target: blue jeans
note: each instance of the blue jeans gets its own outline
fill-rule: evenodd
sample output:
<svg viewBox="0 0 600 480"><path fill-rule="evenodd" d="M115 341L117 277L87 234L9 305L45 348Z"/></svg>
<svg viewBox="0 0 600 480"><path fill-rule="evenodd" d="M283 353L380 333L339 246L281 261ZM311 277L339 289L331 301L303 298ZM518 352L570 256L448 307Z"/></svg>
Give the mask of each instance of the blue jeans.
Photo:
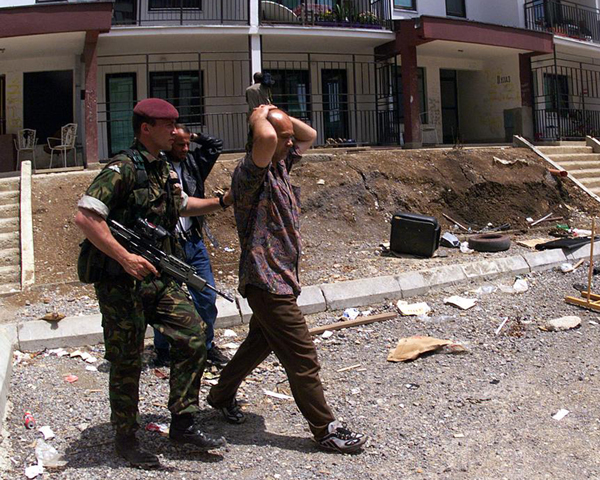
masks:
<svg viewBox="0 0 600 480"><path fill-rule="evenodd" d="M197 274L201 277L206 280L208 284L215 286L214 276L210 262L210 258L203 240L195 234L187 241L181 243L185 253L185 258L186 262L195 268ZM196 309L202 318L206 325L205 336L206 334L206 347L209 351L213 344L214 334L214 326L218 312L216 306L216 293L206 287L202 292L189 288ZM154 345L156 349L168 350L169 345L165 337L156 330L154 330Z"/></svg>

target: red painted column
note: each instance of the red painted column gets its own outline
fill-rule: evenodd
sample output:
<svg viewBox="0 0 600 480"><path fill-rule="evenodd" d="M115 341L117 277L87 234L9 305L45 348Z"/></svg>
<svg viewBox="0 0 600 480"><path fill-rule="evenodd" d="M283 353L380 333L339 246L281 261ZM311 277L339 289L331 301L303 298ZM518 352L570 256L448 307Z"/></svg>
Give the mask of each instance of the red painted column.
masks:
<svg viewBox="0 0 600 480"><path fill-rule="evenodd" d="M98 133L97 110L97 43L99 31L88 31L86 34L84 50L85 74L85 92L84 111L85 133L85 150L84 167L89 164L98 162Z"/></svg>
<svg viewBox="0 0 600 480"><path fill-rule="evenodd" d="M521 123L520 128L516 128L516 132L525 137L535 141L535 122L533 109L534 105L533 78L531 63L532 54L519 54L519 71L521 91Z"/></svg>
<svg viewBox="0 0 600 480"><path fill-rule="evenodd" d="M400 46L401 60L402 85L404 113L404 148L422 148L422 140L420 119L418 85L417 60L417 54L416 47L406 44Z"/></svg>

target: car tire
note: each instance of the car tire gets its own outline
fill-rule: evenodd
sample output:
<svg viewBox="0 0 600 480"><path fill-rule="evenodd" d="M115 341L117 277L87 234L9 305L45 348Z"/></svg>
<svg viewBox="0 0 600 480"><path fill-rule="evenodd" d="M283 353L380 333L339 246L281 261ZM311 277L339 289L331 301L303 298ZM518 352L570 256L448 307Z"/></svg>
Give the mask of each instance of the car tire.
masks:
<svg viewBox="0 0 600 480"><path fill-rule="evenodd" d="M481 252L496 252L508 250L510 247L511 241L508 236L495 233L491 233L487 234L476 235L468 239L468 245L470 249Z"/></svg>

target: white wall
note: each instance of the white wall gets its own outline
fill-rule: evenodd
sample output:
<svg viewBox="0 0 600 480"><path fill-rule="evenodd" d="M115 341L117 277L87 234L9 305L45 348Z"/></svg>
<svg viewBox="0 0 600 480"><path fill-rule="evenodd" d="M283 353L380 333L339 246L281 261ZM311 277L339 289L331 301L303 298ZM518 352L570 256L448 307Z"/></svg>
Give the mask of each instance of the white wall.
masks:
<svg viewBox="0 0 600 480"><path fill-rule="evenodd" d="M36 3L35 0L0 0L0 8L7 7L12 7L28 5L33 5Z"/></svg>

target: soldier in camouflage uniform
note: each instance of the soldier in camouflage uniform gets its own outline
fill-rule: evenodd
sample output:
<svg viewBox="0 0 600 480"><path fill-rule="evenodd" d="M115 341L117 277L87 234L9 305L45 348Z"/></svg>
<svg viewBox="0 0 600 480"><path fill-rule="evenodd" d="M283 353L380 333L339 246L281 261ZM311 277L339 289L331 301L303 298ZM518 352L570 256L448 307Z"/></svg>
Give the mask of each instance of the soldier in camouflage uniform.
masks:
<svg viewBox="0 0 600 480"><path fill-rule="evenodd" d="M173 279L160 273L143 257L130 253L111 235L106 218L113 219L131 228L137 218L143 218L172 232L175 228L179 215L202 215L206 206L201 199L188 199L178 185L171 185L172 173L162 151L170 151L176 131L174 127L178 112L172 105L160 99L146 99L135 105L133 122L136 141L133 148L114 157L92 183L78 204L79 209L75 221L87 238L83 245L78 267L83 281L94 282L101 311L106 349L105 358L111 363L109 385L111 421L116 430L115 451L136 467L153 468L160 466L157 457L141 449L135 435L139 425L138 400L144 334L148 323L165 335L171 346L170 396L168 406L172 416L169 438L180 443L190 443L205 450L225 446L224 438L211 439L193 428L193 414L197 412L200 383L206 360L205 338L201 319L184 291ZM179 254L177 241L169 236L160 247L168 253Z"/></svg>

